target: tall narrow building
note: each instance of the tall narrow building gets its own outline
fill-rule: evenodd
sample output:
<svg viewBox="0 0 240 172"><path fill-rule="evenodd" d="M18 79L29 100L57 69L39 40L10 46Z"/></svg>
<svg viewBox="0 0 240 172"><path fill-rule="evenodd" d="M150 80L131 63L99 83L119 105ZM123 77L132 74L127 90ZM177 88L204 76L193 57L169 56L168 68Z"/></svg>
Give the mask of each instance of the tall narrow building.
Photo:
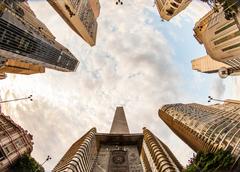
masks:
<svg viewBox="0 0 240 172"><path fill-rule="evenodd" d="M15 162L24 154L29 154L32 152L33 148L32 135L31 135L25 130L20 126L13 121L9 116L6 116L2 113L0 113L0 140L0 171L3 172L7 172L11 166Z"/></svg>
<svg viewBox="0 0 240 172"><path fill-rule="evenodd" d="M230 20L225 19L224 11L220 8L219 12L212 10L199 20L195 25L194 30L195 34L194 35L200 44L203 44L205 48L207 53L211 58L215 60L226 64L227 65L232 67L232 70L228 71L228 70L223 71L229 75L233 73L240 73L240 32L237 26L237 22L234 19ZM236 13L236 18L239 23L240 19L240 13Z"/></svg>
<svg viewBox="0 0 240 172"><path fill-rule="evenodd" d="M130 134L123 107L117 107L111 129L109 133L98 133L95 128L90 129L87 133L73 144L53 170L53 172L98 172L102 171L111 172L144 172L142 171L151 172L161 172L165 171L180 172L182 168L181 164L180 164L166 145L162 142L152 133L147 129L143 127L143 133L138 133Z"/></svg>
<svg viewBox="0 0 240 172"><path fill-rule="evenodd" d="M225 100L224 104L218 104L207 106L194 103L190 104L180 104L164 105L159 111L159 115L162 120L169 126L174 133L178 136L196 152L200 151L207 152L214 152L220 149L229 150L233 154L237 162L240 157L240 102L232 100Z"/></svg>
<svg viewBox="0 0 240 172"><path fill-rule="evenodd" d="M73 30L86 41L89 45L93 46L96 44L97 26L97 17L99 16L100 10L100 5L99 0L60 0L62 1L56 0L47 0L50 4L58 13L71 28Z"/></svg>
<svg viewBox="0 0 240 172"><path fill-rule="evenodd" d="M189 5L192 0L155 0L156 5L159 13L162 19L166 20L167 21L171 20L173 17L177 15L182 11Z"/></svg>
<svg viewBox="0 0 240 172"><path fill-rule="evenodd" d="M43 73L46 68L67 72L75 71L78 66L79 62L71 53L71 52L55 40L55 38L48 29L42 22L38 20L33 12L30 8L27 2L23 0L6 0L0 2L0 74L4 76L5 73L30 74L39 73Z"/></svg>

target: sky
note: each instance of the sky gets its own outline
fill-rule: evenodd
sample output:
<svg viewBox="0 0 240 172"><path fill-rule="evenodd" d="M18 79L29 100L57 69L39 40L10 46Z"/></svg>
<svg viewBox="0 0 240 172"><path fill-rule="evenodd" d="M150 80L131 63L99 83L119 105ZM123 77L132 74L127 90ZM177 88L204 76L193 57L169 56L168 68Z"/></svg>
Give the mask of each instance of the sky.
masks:
<svg viewBox="0 0 240 172"><path fill-rule="evenodd" d="M186 10L169 22L162 22L153 1L141 0L123 0L124 6L115 6L115 0L100 0L101 10L98 20L97 46L91 47L86 43L74 32L68 26L45 0L28 0L29 4L37 16L50 30L56 36L56 40L68 48L79 60L80 64L76 72L66 73L47 69L45 74L35 74L30 76L9 74L7 79L0 81L1 99L7 99L23 97L32 94L34 102L24 101L5 104L2 109L5 114L10 116L17 123L32 134L34 143L32 155L41 164L49 154L53 158L43 166L48 171L52 170L70 146L92 127L96 127L98 132L109 132L116 105L124 107L131 133L141 133L143 127L147 127L168 146L183 165L192 157L193 151L172 132L158 116L158 111L164 104L173 103L195 103L207 104L207 96L223 99L227 98L238 99L240 93L237 88L240 84L240 77L229 77L223 80L219 78L217 74L202 74L191 69L191 60L206 55L205 48L194 39L192 30L195 22L209 10L208 6L197 0L193 0Z"/></svg>

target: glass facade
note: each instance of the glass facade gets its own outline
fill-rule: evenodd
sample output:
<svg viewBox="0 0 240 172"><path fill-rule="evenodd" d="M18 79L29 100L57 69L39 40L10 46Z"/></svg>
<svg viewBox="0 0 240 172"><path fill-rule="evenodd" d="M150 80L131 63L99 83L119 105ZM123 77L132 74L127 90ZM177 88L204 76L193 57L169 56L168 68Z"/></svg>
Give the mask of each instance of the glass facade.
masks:
<svg viewBox="0 0 240 172"><path fill-rule="evenodd" d="M78 66L78 60L64 47L58 43L51 37L45 34L42 30L44 30L45 26L34 28L33 25L29 25L25 18L28 18L28 16L32 16L34 14L30 14L29 11L25 10L16 2L12 3L17 7L11 9L12 5L6 4L1 3L0 32L0 49L11 53L20 55L27 58L29 60L23 59L21 60L27 61L31 63L38 64L38 63L46 67L57 69L65 71L75 71ZM42 24L34 17L35 22L37 21L39 22L38 26ZM20 8L22 12L20 16L18 12Z"/></svg>

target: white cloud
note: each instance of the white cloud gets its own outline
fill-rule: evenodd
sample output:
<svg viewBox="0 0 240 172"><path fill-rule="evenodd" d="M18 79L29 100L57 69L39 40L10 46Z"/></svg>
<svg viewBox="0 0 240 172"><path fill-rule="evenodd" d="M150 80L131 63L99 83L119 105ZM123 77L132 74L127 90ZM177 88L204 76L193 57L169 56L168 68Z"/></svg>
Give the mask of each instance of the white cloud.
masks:
<svg viewBox="0 0 240 172"><path fill-rule="evenodd" d="M213 83L212 82L211 91L212 89L211 94L212 96L218 98L220 98L224 95L226 87L224 84L224 80L219 77L218 78L217 77Z"/></svg>
<svg viewBox="0 0 240 172"><path fill-rule="evenodd" d="M142 0L137 0L125 1L123 6L116 6L114 1L105 0L101 2L101 14L98 20L99 26L98 30L97 45L91 48L78 36L69 28L50 6L44 1L28 1L37 15L49 28L60 42L70 49L73 53L80 61L80 66L76 73L65 73L49 70L44 74L30 75L32 76L11 75L5 80L1 81L0 89L3 98L19 97L25 95L33 94L34 98L34 102L21 102L9 104L5 108L6 113L11 116L14 120L32 133L34 137L34 147L33 156L40 162L44 161L47 155L51 155L53 159L46 164L45 168L50 171L56 164L73 142L83 135L90 128L96 126L99 132L109 132L116 105L124 105L131 132L141 132L144 125L148 128L168 145L180 161L185 164L193 152L178 138L169 129L160 119L157 113L162 104L180 102L186 91L181 86L185 79L177 71L177 64L173 61L172 56L174 52L168 43L161 31L156 29L154 25L146 24L147 22L154 23L153 19L150 14L157 13L156 8L152 8L153 2ZM191 16L199 16L200 12L196 11ZM199 3L194 2L193 8L202 8L195 5ZM191 15L186 13L181 18L186 18Z"/></svg>

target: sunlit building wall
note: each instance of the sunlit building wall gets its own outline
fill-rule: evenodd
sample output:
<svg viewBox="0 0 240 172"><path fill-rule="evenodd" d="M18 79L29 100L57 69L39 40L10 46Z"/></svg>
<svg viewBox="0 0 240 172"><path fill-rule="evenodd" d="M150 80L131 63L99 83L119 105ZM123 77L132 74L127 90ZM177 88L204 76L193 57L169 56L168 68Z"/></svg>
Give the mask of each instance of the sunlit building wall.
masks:
<svg viewBox="0 0 240 172"><path fill-rule="evenodd" d="M159 13L162 19L169 21L171 19L182 11L189 5L192 0L156 0L155 2Z"/></svg>
<svg viewBox="0 0 240 172"><path fill-rule="evenodd" d="M70 27L90 45L93 46L96 44L97 26L97 17L99 16L100 10L100 4L98 0L60 0L62 1L56 0L48 0L48 1L51 5L58 13Z"/></svg>
<svg viewBox="0 0 240 172"><path fill-rule="evenodd" d="M195 28L194 26L195 38L200 42L198 43L204 44L206 50L208 55L215 60L226 64L232 67L234 71L238 72L240 69L240 32L237 26L237 22L234 19L230 20L226 20L225 17L224 12L220 9L219 13L214 11L213 10L208 13L196 23ZM239 23L240 19L240 13L239 13L235 16Z"/></svg>
<svg viewBox="0 0 240 172"><path fill-rule="evenodd" d="M178 136L186 143L196 152L200 151L207 152L209 151L214 152L219 149L228 150L236 157L236 160L238 160L240 155L240 109L239 102L231 100L226 100L225 103L208 106L198 104L194 103L190 104L178 104L164 105L159 111L159 115L162 120L169 126L174 133Z"/></svg>
<svg viewBox="0 0 240 172"><path fill-rule="evenodd" d="M143 163L144 171L148 172L149 171L163 171L161 172L167 171L171 171L178 172L182 171L183 168L176 158L167 146L157 137L149 130L145 128L143 128L143 132L144 136L142 150L141 159Z"/></svg>
<svg viewBox="0 0 240 172"><path fill-rule="evenodd" d="M207 55L193 60L191 61L192 65L192 69L194 70L197 70L198 72L207 73L214 73L218 72L219 69L223 67L227 68L231 68L232 67L228 65L212 59L210 56Z"/></svg>

